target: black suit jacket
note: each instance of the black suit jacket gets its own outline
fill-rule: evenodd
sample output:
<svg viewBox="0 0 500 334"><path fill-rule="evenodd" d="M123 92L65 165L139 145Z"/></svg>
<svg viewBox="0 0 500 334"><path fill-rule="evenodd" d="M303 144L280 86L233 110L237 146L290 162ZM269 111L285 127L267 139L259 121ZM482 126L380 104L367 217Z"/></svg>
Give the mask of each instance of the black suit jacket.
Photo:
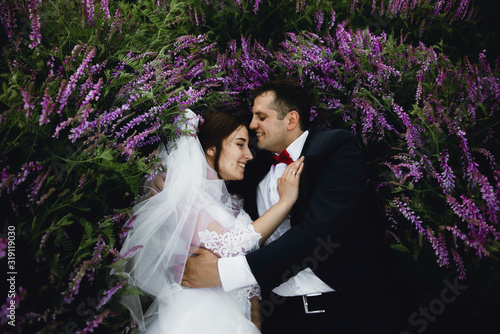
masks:
<svg viewBox="0 0 500 334"><path fill-rule="evenodd" d="M366 217L364 205L365 170L361 152L353 135L346 130L330 130L324 132L310 133L304 146L302 154L305 158L304 167L300 183L299 197L291 212L291 229L274 242L246 255L248 263L262 290L264 295L277 286L308 266L327 284L338 292L346 296L365 295L378 288L380 272L377 263L381 242L381 229ZM245 209L254 219L258 218L256 203L256 190L258 184L269 170L272 161L268 152L260 152L248 167L244 182L240 184L245 201Z"/></svg>

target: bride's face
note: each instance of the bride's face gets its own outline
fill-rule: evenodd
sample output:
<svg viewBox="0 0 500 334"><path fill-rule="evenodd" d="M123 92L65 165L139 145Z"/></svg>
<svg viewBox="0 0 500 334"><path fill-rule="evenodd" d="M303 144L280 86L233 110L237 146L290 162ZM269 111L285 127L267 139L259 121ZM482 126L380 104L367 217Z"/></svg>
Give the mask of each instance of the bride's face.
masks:
<svg viewBox="0 0 500 334"><path fill-rule="evenodd" d="M223 180L242 180L244 177L244 173L247 162L253 158L248 146L249 140L249 136L247 128L245 126L241 126L222 141L222 148L219 159L218 165L219 173Z"/></svg>

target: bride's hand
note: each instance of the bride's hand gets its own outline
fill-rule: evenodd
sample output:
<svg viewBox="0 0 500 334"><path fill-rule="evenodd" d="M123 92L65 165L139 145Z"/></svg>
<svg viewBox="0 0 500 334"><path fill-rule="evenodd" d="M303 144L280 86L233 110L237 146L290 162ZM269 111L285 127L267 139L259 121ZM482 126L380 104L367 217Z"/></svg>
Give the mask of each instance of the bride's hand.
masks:
<svg viewBox="0 0 500 334"><path fill-rule="evenodd" d="M303 168L304 157L302 157L297 160L286 167L282 177L277 180L277 186L278 192L280 196L280 201L286 202L287 204L292 205L294 204L298 197L299 189L299 184L300 178Z"/></svg>
<svg viewBox="0 0 500 334"><path fill-rule="evenodd" d="M155 176L155 177L149 184L150 191L148 197L150 197L154 196L162 191L164 187L165 179L165 174L159 174Z"/></svg>

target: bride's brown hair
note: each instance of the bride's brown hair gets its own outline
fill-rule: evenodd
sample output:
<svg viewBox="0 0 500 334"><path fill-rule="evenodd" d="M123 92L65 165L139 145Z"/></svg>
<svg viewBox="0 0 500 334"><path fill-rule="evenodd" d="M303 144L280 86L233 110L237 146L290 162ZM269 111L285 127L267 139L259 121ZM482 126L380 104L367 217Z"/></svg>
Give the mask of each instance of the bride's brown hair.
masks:
<svg viewBox="0 0 500 334"><path fill-rule="evenodd" d="M199 126L198 137L203 149L206 153L209 148L215 147L216 150L214 158L214 169L219 175L219 164L218 164L222 148L222 142L237 129L243 126L246 126L243 120L234 115L224 111L212 111L206 113L203 115L204 121Z"/></svg>

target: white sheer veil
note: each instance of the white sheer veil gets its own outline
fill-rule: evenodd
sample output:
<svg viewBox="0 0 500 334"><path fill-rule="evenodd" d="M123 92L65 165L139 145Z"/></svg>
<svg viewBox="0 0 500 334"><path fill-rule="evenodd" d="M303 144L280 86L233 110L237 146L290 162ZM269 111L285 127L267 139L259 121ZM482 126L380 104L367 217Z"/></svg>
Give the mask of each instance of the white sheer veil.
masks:
<svg viewBox="0 0 500 334"><path fill-rule="evenodd" d="M158 301L164 300L180 289L180 283L186 260L189 255L189 249L192 244L199 246L198 231L205 229L210 221L221 219L212 211L222 211L222 215L233 215L231 200L223 180L218 179L215 171L209 167L204 152L196 134L200 117L188 109L177 119L176 124L183 134L160 150L159 156L167 170L164 188L161 192L135 206L133 212L135 220L122 247L121 254L124 255L135 247L139 247L120 273L129 278L129 282L153 300L144 313L139 296L126 296L121 301L131 312L133 319L138 322L141 332L149 323L149 319L158 312ZM200 219L202 212L210 212L211 219Z"/></svg>

